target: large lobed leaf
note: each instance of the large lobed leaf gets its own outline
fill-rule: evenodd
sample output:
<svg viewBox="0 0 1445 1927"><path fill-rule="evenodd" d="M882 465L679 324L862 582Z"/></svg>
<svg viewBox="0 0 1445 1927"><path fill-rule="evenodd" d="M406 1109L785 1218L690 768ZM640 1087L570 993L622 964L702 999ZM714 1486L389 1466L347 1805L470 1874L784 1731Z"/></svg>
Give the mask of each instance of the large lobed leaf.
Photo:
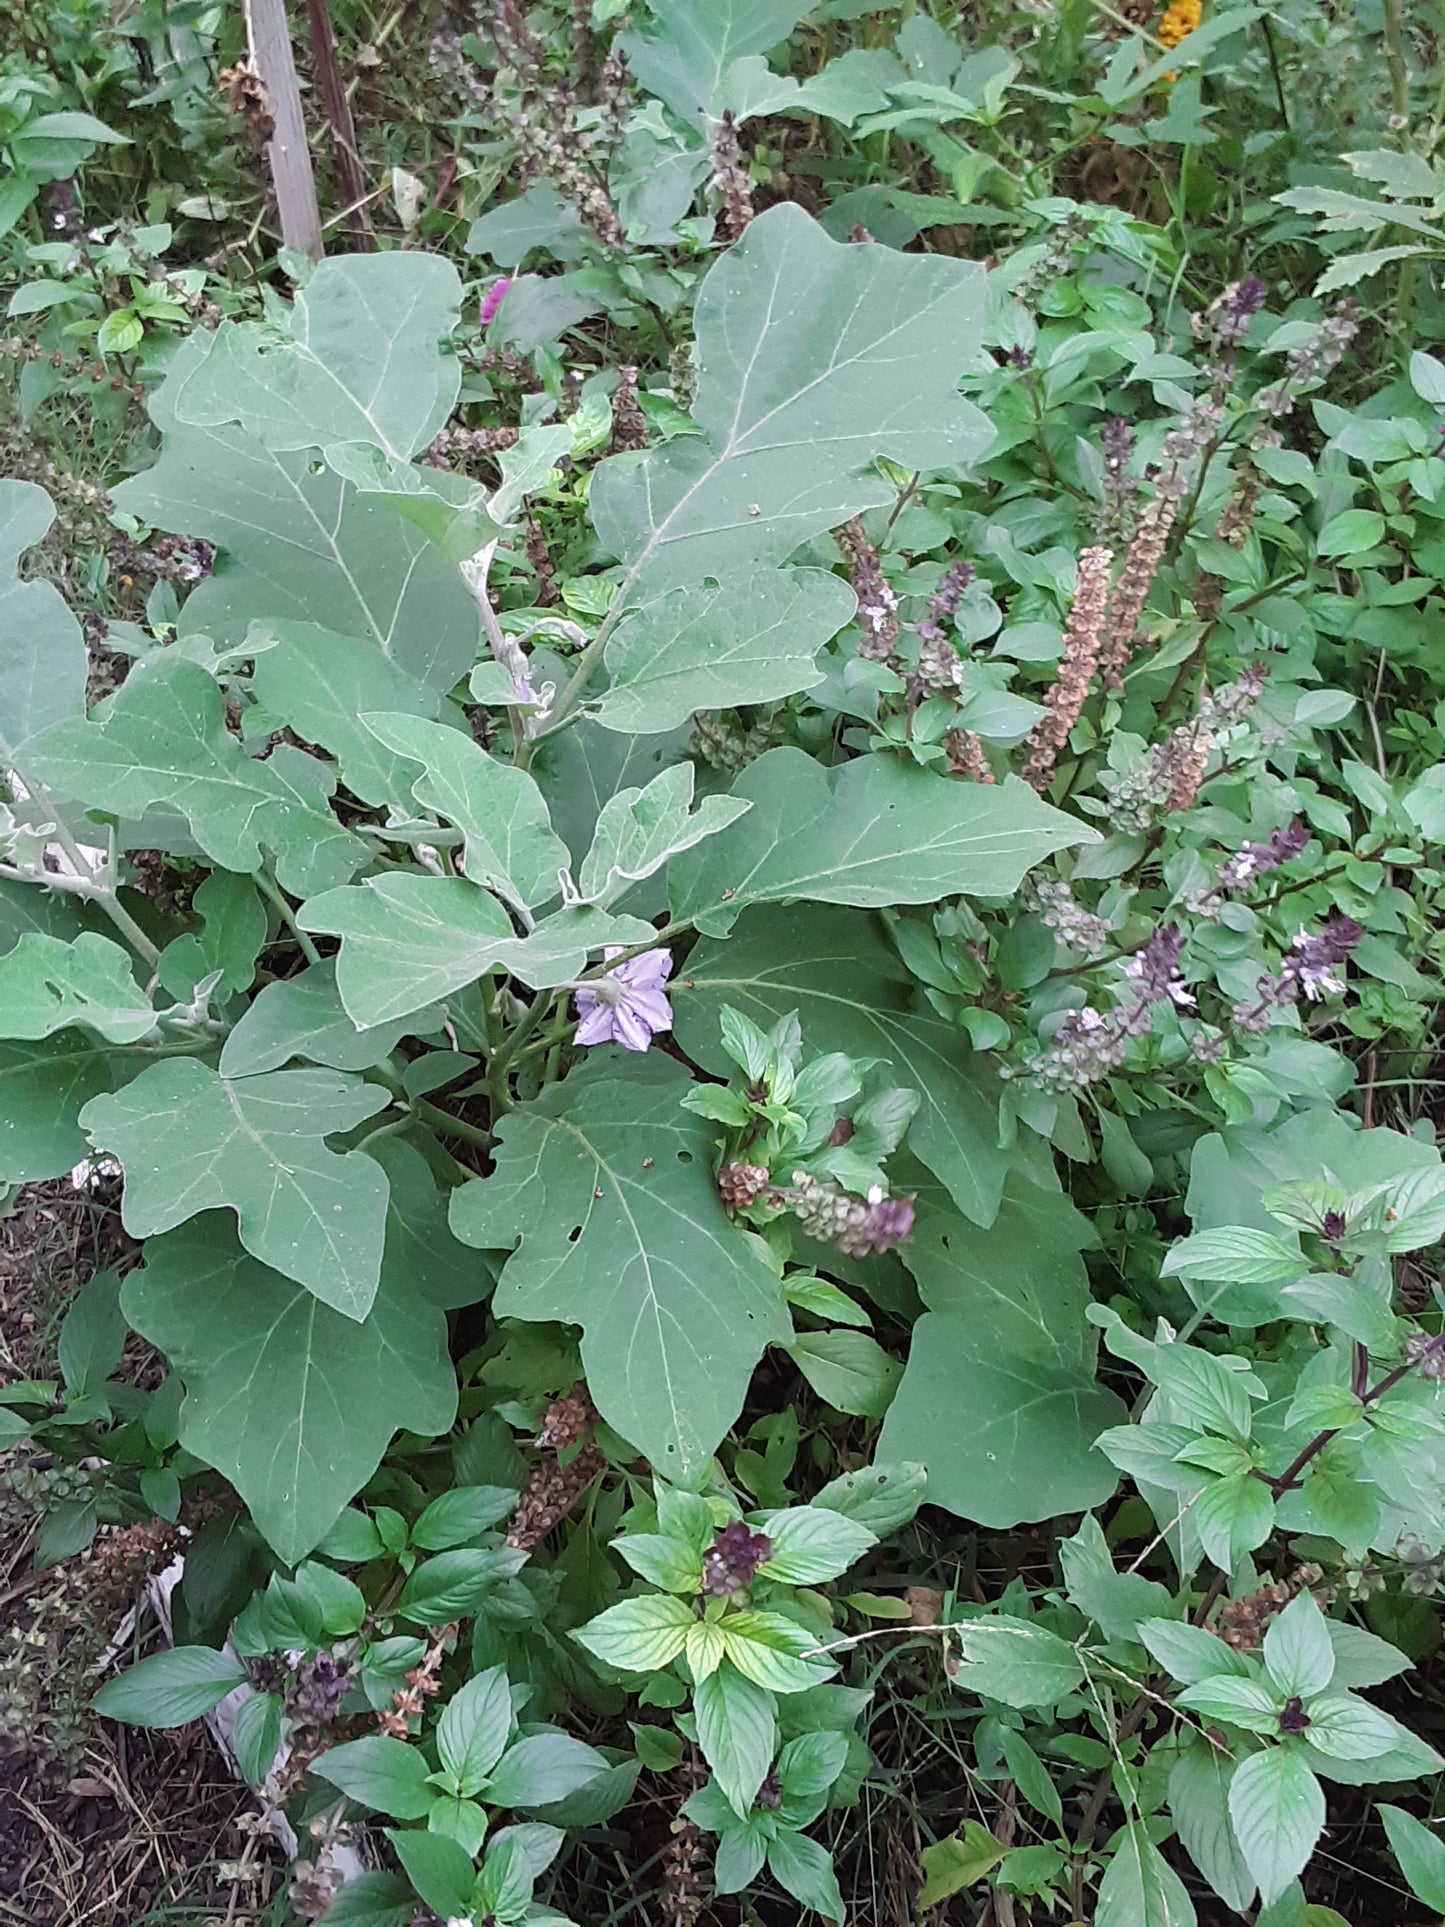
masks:
<svg viewBox="0 0 1445 1927"><path fill-rule="evenodd" d="M687 1078L668 1060L628 1062L610 1052L501 1123L494 1175L467 1183L453 1197L450 1220L458 1238L480 1248L517 1247L506 1263L493 1303L496 1315L581 1324L587 1383L604 1417L668 1479L695 1479L741 1408L753 1368L765 1344L787 1340L791 1327L776 1276L747 1237L722 1211L712 1174L713 1126L680 1107Z"/></svg>
<svg viewBox="0 0 1445 1927"><path fill-rule="evenodd" d="M27 481L0 479L0 751L7 752L23 739L49 724L84 714L86 655L80 626L59 591L42 579L22 580L17 572L21 554L44 539L56 514L44 491Z"/></svg>

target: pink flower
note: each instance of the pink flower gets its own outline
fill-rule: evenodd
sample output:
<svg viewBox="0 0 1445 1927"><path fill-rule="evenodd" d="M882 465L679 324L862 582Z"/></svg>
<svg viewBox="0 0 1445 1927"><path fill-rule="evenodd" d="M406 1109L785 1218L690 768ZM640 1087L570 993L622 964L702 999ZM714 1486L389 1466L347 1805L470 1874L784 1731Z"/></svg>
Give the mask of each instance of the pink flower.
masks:
<svg viewBox="0 0 1445 1927"><path fill-rule="evenodd" d="M511 279L504 277L494 281L483 297L480 305L479 320L481 326L486 327L495 316L512 284Z"/></svg>
<svg viewBox="0 0 1445 1927"><path fill-rule="evenodd" d="M575 995L580 1020L575 1041L587 1047L614 1040L627 1050L646 1051L654 1035L672 1028L672 1011L662 988L674 965L669 951L661 949L643 953L622 963L594 983L578 986ZM605 953L608 960L621 954L620 948L609 948Z"/></svg>

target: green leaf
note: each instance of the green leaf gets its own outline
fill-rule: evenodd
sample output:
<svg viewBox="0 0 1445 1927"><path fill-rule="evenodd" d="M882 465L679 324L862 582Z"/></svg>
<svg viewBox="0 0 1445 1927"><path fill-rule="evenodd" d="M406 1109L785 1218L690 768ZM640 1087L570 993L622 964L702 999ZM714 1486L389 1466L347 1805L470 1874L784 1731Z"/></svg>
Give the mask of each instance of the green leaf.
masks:
<svg viewBox="0 0 1445 1927"><path fill-rule="evenodd" d="M877 1536L864 1525L824 1506L812 1505L762 1515L759 1529L771 1540L773 1551L758 1569L761 1576L792 1585L816 1585L838 1577L877 1543Z"/></svg>
<svg viewBox="0 0 1445 1927"><path fill-rule="evenodd" d="M961 1831L921 1850L919 1858L925 1879L916 1901L918 1912L924 1913L981 1879L1001 1861L1007 1850L983 1824L972 1819L964 1821Z"/></svg>
<svg viewBox="0 0 1445 1927"><path fill-rule="evenodd" d="M1394 1721L1367 1703L1344 1694L1334 1694L1311 1700L1306 1709L1309 1717L1308 1738L1312 1749L1333 1759L1373 1760L1388 1754L1395 1745L1396 1729Z"/></svg>
<svg viewBox="0 0 1445 1927"><path fill-rule="evenodd" d="M824 679L814 662L817 651L850 620L857 602L844 580L821 569L797 568L668 591L623 617L607 642L604 658L610 683L593 712L601 726L629 734L660 732L683 724L695 711L774 701L813 687Z"/></svg>
<svg viewBox="0 0 1445 1927"><path fill-rule="evenodd" d="M443 1834L417 1830L387 1829L387 1836L416 1892L430 1909L444 1920L455 1917L470 1918L474 1879L472 1860L456 1842Z"/></svg>
<svg viewBox="0 0 1445 1927"><path fill-rule="evenodd" d="M1299 1278L1309 1268L1299 1251L1272 1234L1240 1227L1204 1231L1179 1242L1168 1253L1160 1269L1163 1275L1202 1279L1207 1281L1259 1284L1287 1284Z"/></svg>
<svg viewBox="0 0 1445 1927"><path fill-rule="evenodd" d="M397 1876L389 1873L362 1873L347 1880L338 1891L324 1917L327 1927L410 1927L416 1910L414 1893L410 1885Z"/></svg>
<svg viewBox="0 0 1445 1927"><path fill-rule="evenodd" d="M279 1694L256 1692L241 1701L235 1710L232 1723L231 1744L239 1767L248 1784L260 1788L270 1772L280 1743L284 1706Z"/></svg>
<svg viewBox="0 0 1445 1927"><path fill-rule="evenodd" d="M1335 1656L1335 1669L1331 1683L1337 1688L1364 1688L1384 1683L1410 1668L1411 1661L1399 1648L1363 1629L1342 1621L1327 1620L1327 1626Z"/></svg>
<svg viewBox="0 0 1445 1927"><path fill-rule="evenodd" d="M1254 1679L1224 1675L1206 1679L1188 1687L1178 1695L1178 1703L1200 1713L1207 1718L1225 1720L1248 1731L1275 1736L1279 1734L1279 1719L1285 1696L1270 1686Z"/></svg>
<svg viewBox="0 0 1445 1927"><path fill-rule="evenodd" d="M1246 1660L1208 1629L1174 1619L1159 1618L1140 1621L1137 1634L1153 1658L1176 1680L1185 1685L1193 1685L1217 1675L1244 1675L1249 1671Z"/></svg>
<svg viewBox="0 0 1445 1927"><path fill-rule="evenodd" d="M1060 1543L1059 1552L1069 1601L1098 1625L1109 1640L1133 1641L1139 1637L1139 1621L1165 1612L1171 1601L1166 1587L1135 1572L1117 1572L1112 1551L1096 1518L1091 1514L1085 1516L1076 1535Z"/></svg>
<svg viewBox="0 0 1445 1927"><path fill-rule="evenodd" d="M966 1662L955 1674L955 1682L961 1689L1020 1708L1051 1706L1076 1689L1086 1673L1075 1647L1042 1627L1000 1613L967 1624L959 1635Z"/></svg>
<svg viewBox="0 0 1445 1927"><path fill-rule="evenodd" d="M1006 1764L1020 1793L1035 1809L1054 1821L1062 1831L1063 1819L1061 1798L1043 1762L1022 1735L1005 1727L1000 1730L1000 1742Z"/></svg>
<svg viewBox="0 0 1445 1927"><path fill-rule="evenodd" d="M719 1894L737 1893L750 1886L765 1863L769 1835L767 1819L756 1813L746 1824L727 1827L718 1840L714 1860L714 1884ZM724 1801L723 1808L732 1816Z"/></svg>
<svg viewBox="0 0 1445 1927"><path fill-rule="evenodd" d="M788 1320L777 1277L746 1234L724 1215L712 1176L712 1129L679 1105L685 1081L667 1060L618 1067L604 1060L596 1074L577 1073L501 1123L493 1176L470 1182L453 1194L450 1223L462 1242L490 1250L514 1245L492 1301L495 1316L580 1323L587 1382L603 1416L669 1480L702 1475L718 1442L737 1415L762 1347L787 1338Z"/></svg>
<svg viewBox="0 0 1445 1927"><path fill-rule="evenodd" d="M749 807L739 798L708 796L690 814L696 770L690 762L666 769L643 789L620 789L606 801L599 815L591 847L580 869L581 900L607 907L628 885L655 873L671 857L720 832Z"/></svg>
<svg viewBox="0 0 1445 1927"><path fill-rule="evenodd" d="M457 357L441 352L457 321L462 288L455 268L443 256L403 251L342 256L321 262L297 296L289 320L289 338L278 342L275 315L266 324L225 322L203 339L203 352L190 355L169 396L177 419L190 426L212 428L238 424L272 450L294 451L352 442L370 443L399 458L411 457L434 439L455 407L462 372Z"/></svg>
<svg viewBox="0 0 1445 1927"><path fill-rule="evenodd" d="M384 1061L413 1026L407 1017L360 1031L345 1010L336 987L336 960L325 959L291 978L265 985L244 1012L226 1040L220 1059L220 1072L225 1079L239 1079L279 1068L297 1056L339 1071L362 1071Z"/></svg>
<svg viewBox="0 0 1445 1927"><path fill-rule="evenodd" d="M845 1914L831 1855L820 1843L801 1833L783 1829L767 1845L767 1865L779 1884L805 1908L820 1913L825 1919L842 1924Z"/></svg>
<svg viewBox="0 0 1445 1927"><path fill-rule="evenodd" d="M413 800L463 831L466 839L462 869L471 882L493 889L524 910L548 902L558 894L558 873L568 864L568 851L551 827L547 807L533 777L518 767L493 759L465 732L407 714L367 714L360 719L384 747L423 768L410 787Z"/></svg>
<svg viewBox="0 0 1445 1927"><path fill-rule="evenodd" d="M1312 1594L1304 1590L1269 1624L1263 1639L1263 1656L1269 1675L1284 1696L1308 1698L1326 1690L1335 1672L1335 1657L1328 1624Z"/></svg>
<svg viewBox="0 0 1445 1927"><path fill-rule="evenodd" d="M521 1569L527 1556L523 1550L505 1545L488 1549L465 1548L439 1553L415 1569L396 1602L396 1613L420 1625L435 1626L472 1615L495 1587Z"/></svg>
<svg viewBox="0 0 1445 1927"><path fill-rule="evenodd" d="M920 1191L915 1233L903 1253L930 1310L915 1326L905 1375L888 1413L878 1445L879 1457L915 1459L928 1465L928 1498L966 1518L997 1527L1099 1505L1111 1494L1118 1479L1094 1441L1124 1410L1115 1395L1096 1381L1094 1333L1083 1316L1091 1294L1078 1252L1089 1236L1087 1227L1061 1194L1010 1176L1003 1206L989 1230L967 1224L934 1193Z"/></svg>
<svg viewBox="0 0 1445 1927"><path fill-rule="evenodd" d="M780 1613L749 1610L732 1613L719 1623L726 1657L743 1676L772 1691L788 1694L805 1691L821 1683L834 1668L831 1660L804 1657L817 1654L817 1637Z"/></svg>
<svg viewBox="0 0 1445 1927"><path fill-rule="evenodd" d="M802 1334L784 1349L820 1398L844 1412L861 1417L880 1418L887 1412L902 1377L902 1367L867 1334L847 1329Z"/></svg>
<svg viewBox="0 0 1445 1927"><path fill-rule="evenodd" d="M546 1732L519 1739L509 1747L492 1773L487 1794L488 1804L506 1808L533 1808L562 1800L611 1770L609 1761L595 1749L564 1733Z"/></svg>
<svg viewBox="0 0 1445 1927"><path fill-rule="evenodd" d="M205 854L224 869L250 873L260 867L264 849L273 852L282 885L301 898L344 881L368 859L363 845L342 828L327 806L334 780L321 762L283 743L263 762L247 755L226 727L224 694L208 673L173 650L161 650L136 665L98 719L55 723L27 741L17 759L27 774L86 807L139 818L155 804L181 813Z"/></svg>
<svg viewBox="0 0 1445 1927"><path fill-rule="evenodd" d="M240 644L254 621L312 621L324 610L328 627L338 633L371 639L399 668L439 690L448 690L471 668L477 653L477 616L474 602L454 565L391 507L354 489L316 463L310 451L277 454L240 430L186 428L174 415L172 400L207 337L198 330L174 354L166 381L148 404L165 442L159 461L115 490L117 506L145 523L177 533L205 536L222 550L222 566L188 595L178 624L182 635L201 634Z"/></svg>
<svg viewBox="0 0 1445 1927"><path fill-rule="evenodd" d="M477 1673L453 1694L444 1710L436 1732L441 1763L465 1796L478 1792L504 1752L515 1721L506 1669L498 1665Z"/></svg>
<svg viewBox="0 0 1445 1927"><path fill-rule="evenodd" d="M336 1154L325 1145L326 1135L351 1129L387 1106L387 1092L331 1072L313 1069L278 1071L238 1080L227 1080L194 1059L176 1058L152 1065L120 1093L91 1100L80 1119L96 1148L116 1155L124 1170L123 1220L131 1235L147 1237L170 1230L203 1210L225 1206L235 1211L241 1241L252 1254L353 1320L363 1318L375 1297L381 1266L389 1182L379 1164L359 1152Z"/></svg>
<svg viewBox="0 0 1445 1927"><path fill-rule="evenodd" d="M419 1819L428 1814L434 1795L428 1783L426 1759L418 1748L386 1735L371 1735L328 1750L312 1761L311 1772L338 1788L361 1805L399 1819Z"/></svg>
<svg viewBox="0 0 1445 1927"><path fill-rule="evenodd" d="M443 1550L462 1545L477 1538L508 1515L516 1507L518 1492L510 1487L475 1485L456 1488L442 1494L427 1506L411 1530L412 1543L427 1550Z"/></svg>
<svg viewBox="0 0 1445 1927"><path fill-rule="evenodd" d="M775 1699L771 1692L747 1679L726 1661L695 1687L694 1705L699 1745L726 1799L740 1818L747 1819L762 1781L772 1764L776 1741Z"/></svg>
<svg viewBox="0 0 1445 1927"><path fill-rule="evenodd" d="M59 1365L68 1398L74 1400L96 1391L119 1365L128 1329L119 1304L120 1278L116 1271L109 1269L97 1273L73 1296L60 1328L57 1348Z"/></svg>
<svg viewBox="0 0 1445 1927"><path fill-rule="evenodd" d="M895 1082L920 1091L921 1103L909 1130L909 1148L945 1182L960 1210L980 1224L992 1224L1000 1206L1008 1160L998 1145L998 1116L979 1059L973 1059L956 1027L933 1014L916 1010L916 986L871 915L812 904L789 909L767 907L746 914L727 943L699 942L673 986L676 1032L683 1049L708 1071L725 1074L731 1065L719 1037L723 1009L731 1005L765 1031L796 1010L810 1045L821 1051L880 1061Z"/></svg>
<svg viewBox="0 0 1445 1927"><path fill-rule="evenodd" d="M141 1661L101 1688L91 1704L99 1715L132 1725L154 1728L179 1727L204 1716L232 1691L248 1682L244 1667L234 1658L204 1646L180 1646L161 1652Z"/></svg>
<svg viewBox="0 0 1445 1927"><path fill-rule="evenodd" d="M861 1525L881 1539L891 1535L912 1519L926 1495L927 1475L921 1463L881 1464L838 1476L815 1494L811 1506L833 1510Z"/></svg>
<svg viewBox="0 0 1445 1927"><path fill-rule="evenodd" d="M1253 1901L1256 1884L1245 1863L1229 1818L1228 1791L1235 1763L1207 1741L1191 1741L1179 1755L1169 1773L1169 1808L1181 1841L1192 1862L1229 1909L1242 1914Z"/></svg>
<svg viewBox="0 0 1445 1927"><path fill-rule="evenodd" d="M707 935L724 936L747 905L799 899L870 907L923 902L958 893L1008 897L1029 869L1056 850L1097 840L1084 825L1045 804L1018 778L997 786L958 783L882 754L862 756L829 769L801 751L780 747L754 760L736 781L731 793L754 804L746 816L670 867L670 892L674 917L694 921Z"/></svg>
<svg viewBox="0 0 1445 1927"><path fill-rule="evenodd" d="M489 893L463 878L397 873L369 879L358 887L326 892L305 904L298 919L303 928L344 939L336 973L339 993L354 1023L370 1028L413 1015L474 982L497 966L513 972L534 989L568 982L583 972L590 953L611 945L645 943L656 934L651 925L631 917L613 917L591 906L570 906L545 919L528 938L518 938L503 907Z"/></svg>
<svg viewBox="0 0 1445 1927"><path fill-rule="evenodd" d="M67 1174L91 1149L78 1121L78 1113L90 1099L115 1087L136 1064L112 1057L111 1047L97 1039L66 1031L49 1041L0 1043L0 1183L34 1182Z"/></svg>
<svg viewBox="0 0 1445 1927"><path fill-rule="evenodd" d="M200 933L187 931L171 942L162 953L157 973L165 989L179 1001L191 1001L199 983L220 973L211 995L218 1004L250 989L254 979L256 962L268 936L268 919L265 904L249 879L225 870L209 874L196 890L192 907L203 923Z"/></svg>
<svg viewBox="0 0 1445 1927"><path fill-rule="evenodd" d="M1232 1573L1240 1557L1264 1543L1274 1526L1274 1502L1269 1487L1250 1473L1216 1479L1204 1489L1193 1509L1193 1521L1206 1554L1224 1571Z"/></svg>
<svg viewBox="0 0 1445 1927"><path fill-rule="evenodd" d="M669 1597L649 1596L620 1601L571 1635L604 1663L628 1672L656 1672L669 1665L684 1648L689 1631L697 1622L695 1611L681 1600Z"/></svg>
<svg viewBox="0 0 1445 1927"><path fill-rule="evenodd" d="M423 1436L444 1433L456 1414L456 1377L447 1352L446 1316L417 1292L409 1265L388 1255L371 1312L358 1324L240 1251L225 1218L212 1214L147 1244L144 1267L126 1277L121 1305L132 1326L165 1353L187 1386L179 1424L182 1445L233 1483L282 1561L297 1562L322 1538L348 1499L366 1482L396 1430L403 1426Z"/></svg>
<svg viewBox="0 0 1445 1927"><path fill-rule="evenodd" d="M1239 1763L1232 1779L1229 1796L1230 1817L1247 1866L1257 1882L1264 1905L1272 1903L1304 1868L1324 1826L1325 1800L1317 1778L1296 1750L1288 1746L1271 1746Z"/></svg>
<svg viewBox="0 0 1445 1927"><path fill-rule="evenodd" d="M531 1899L533 1884L530 1853L524 1840L513 1833L498 1835L491 1844L473 1892L473 1915L508 1922L523 1916Z"/></svg>
<svg viewBox="0 0 1445 1927"><path fill-rule="evenodd" d="M1382 1803L1377 1809L1402 1873L1415 1896L1433 1912L1445 1915L1445 1843L1418 1819L1399 1808Z"/></svg>
<svg viewBox="0 0 1445 1927"><path fill-rule="evenodd" d="M278 621L256 626L247 640L258 650L251 683L252 693L263 708L285 721L305 741L320 745L336 758L345 787L368 804L405 803L413 776L395 753L387 749L361 719L364 714L390 711L434 720L441 706L437 691L390 660L373 637L340 635L310 622Z"/></svg>
<svg viewBox="0 0 1445 1927"><path fill-rule="evenodd" d="M702 1575L701 1556L693 1548L666 1534L625 1534L613 1542L613 1548L633 1570L650 1583L666 1591L689 1595L700 1591Z"/></svg>
<svg viewBox="0 0 1445 1927"><path fill-rule="evenodd" d="M766 53L786 39L809 8L802 0L662 0L649 6L648 32L634 29L623 35L620 43L642 89L664 101L682 119L696 121L714 102L724 75L739 59Z"/></svg>
<svg viewBox="0 0 1445 1927"><path fill-rule="evenodd" d="M1379 545L1385 534L1386 526L1385 519L1380 513L1371 510L1349 509L1335 516L1321 531L1316 546L1320 558L1353 558L1366 553Z"/></svg>
<svg viewBox="0 0 1445 1927"><path fill-rule="evenodd" d="M1182 1882L1150 1839L1141 1821L1130 1818L1101 1880L1095 1919L1098 1927L1195 1927L1197 1915Z"/></svg>
<svg viewBox="0 0 1445 1927"><path fill-rule="evenodd" d="M869 507L892 501L895 489L874 464L883 455L907 470L957 467L979 456L991 437L985 419L958 394L958 381L982 337L983 274L974 264L836 244L797 206L783 203L762 214L705 279L694 310L697 367L703 372L691 414L705 434L677 438L643 455L604 461L593 477L589 504L599 537L649 597L675 585L744 579Z"/></svg>
<svg viewBox="0 0 1445 1927"><path fill-rule="evenodd" d="M41 576L22 580L17 572L21 555L45 539L56 514L44 490L24 480L0 479L0 674L0 750L9 755L20 742L48 726L84 716L87 661L80 625L57 589Z"/></svg>

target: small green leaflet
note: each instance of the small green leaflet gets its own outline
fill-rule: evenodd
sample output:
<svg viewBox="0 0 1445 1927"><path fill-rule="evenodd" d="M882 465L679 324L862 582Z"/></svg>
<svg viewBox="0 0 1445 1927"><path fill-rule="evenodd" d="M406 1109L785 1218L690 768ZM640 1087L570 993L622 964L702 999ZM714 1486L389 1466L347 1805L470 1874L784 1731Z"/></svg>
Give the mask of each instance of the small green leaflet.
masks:
<svg viewBox="0 0 1445 1927"><path fill-rule="evenodd" d="M466 839L463 869L471 882L493 888L523 912L558 896L559 875L568 863L568 850L552 829L547 808L534 779L523 770L491 758L467 733L411 715L367 714L361 720L384 747L422 766L425 772L411 783L413 800L462 830Z"/></svg>
<svg viewBox="0 0 1445 1927"><path fill-rule="evenodd" d="M409 458L433 439L454 408L461 381L461 363L441 350L457 322L462 288L455 268L443 256L400 251L345 256L321 262L293 304L289 340L277 342L275 324L223 322L212 334L200 333L203 352L190 358L170 395L176 418L188 426L210 428L238 424L273 451L294 451L350 442L371 443L395 457Z"/></svg>
<svg viewBox="0 0 1445 1927"><path fill-rule="evenodd" d="M0 751L10 753L17 744L46 726L84 715L87 658L80 625L57 588L42 578L23 580L17 574L21 554L44 540L56 514L44 491L30 482L0 479L0 656Z"/></svg>
<svg viewBox="0 0 1445 1927"><path fill-rule="evenodd" d="M241 1251L224 1216L209 1213L147 1244L144 1268L127 1276L121 1307L132 1326L165 1353L187 1386L179 1423L182 1444L233 1483L282 1562L295 1564L320 1541L352 1495L367 1481L397 1428L429 1436L447 1431L456 1413L456 1379L447 1351L446 1316L414 1287L408 1262L386 1262L370 1313L358 1323Z"/></svg>
<svg viewBox="0 0 1445 1927"><path fill-rule="evenodd" d="M1058 849L1098 840L1094 831L1042 802L1024 782L1013 778L998 786L957 783L881 754L866 755L829 769L799 750L779 747L751 763L731 791L754 804L748 815L674 864L669 874L673 914L712 936L726 935L741 910L751 904L799 899L870 907L925 902L959 892L1006 898L1030 868Z"/></svg>
<svg viewBox="0 0 1445 1927"><path fill-rule="evenodd" d="M251 873L261 866L263 846L275 853L278 878L298 898L343 882L368 860L363 844L343 830L327 806L334 784L327 767L290 745L281 745L263 762L247 755L226 728L224 694L205 670L171 651L160 651L133 668L98 720L59 722L23 744L19 759L25 772L84 806L139 817L154 805L181 811L203 851L222 868Z"/></svg>
<svg viewBox="0 0 1445 1927"><path fill-rule="evenodd" d="M388 1186L382 1167L361 1152L335 1153L325 1145L325 1136L353 1128L388 1104L386 1091L333 1072L313 1069L277 1071L238 1080L225 1079L194 1058L173 1058L152 1065L118 1094L93 1098L80 1115L95 1148L116 1155L124 1170L123 1220L133 1236L153 1237L212 1207L230 1207L236 1214L241 1240L248 1250L349 1318L363 1319L375 1296L381 1265Z"/></svg>
<svg viewBox="0 0 1445 1927"><path fill-rule="evenodd" d="M596 470L589 499L602 546L627 564L629 594L640 584L648 598L674 586L738 579L785 560L800 544L895 494L875 462L882 455L908 469L955 468L978 457L993 436L986 419L958 394L958 379L982 337L984 276L974 264L836 243L797 206L782 203L755 219L741 242L720 257L702 285L695 308L696 360L701 376L692 414L705 435L678 437L641 457L613 458Z"/></svg>
<svg viewBox="0 0 1445 1927"><path fill-rule="evenodd" d="M726 1219L712 1177L713 1127L679 1105L687 1080L668 1059L625 1065L611 1053L548 1091L538 1103L502 1120L494 1175L466 1184L452 1196L451 1225L462 1242L484 1248L518 1246L504 1268L493 1302L496 1315L581 1324L588 1384L603 1416L669 1480L697 1478L738 1412L762 1347L788 1338L790 1326L777 1277L743 1232Z"/></svg>
<svg viewBox="0 0 1445 1927"><path fill-rule="evenodd" d="M691 810L696 771L690 762L668 768L643 789L621 789L606 801L599 815L591 848L581 867L580 892L582 901L606 907L632 883L651 875L672 857L723 830L751 807L744 799L711 795Z"/></svg>
<svg viewBox="0 0 1445 1927"><path fill-rule="evenodd" d="M362 885L323 893L306 904L297 918L303 929L343 937L336 978L342 1002L356 1026L386 1025L426 1008L501 966L534 988L553 986L579 976L591 951L607 946L645 943L655 934L651 925L629 917L613 917L591 906L574 906L556 912L521 939L498 901L469 880L401 872L366 880Z"/></svg>
<svg viewBox="0 0 1445 1927"><path fill-rule="evenodd" d="M813 660L817 651L852 617L857 599L843 579L823 570L798 568L668 591L623 618L604 649L610 684L593 712L602 726L628 734L658 732L684 724L694 711L776 700L814 686L823 679Z"/></svg>
<svg viewBox="0 0 1445 1927"><path fill-rule="evenodd" d="M68 943L40 933L28 933L0 961L0 1037L35 1041L68 1026L83 1026L117 1044L134 1044L156 1028L156 1015L147 996L135 980L130 954L107 938L84 932Z"/></svg>

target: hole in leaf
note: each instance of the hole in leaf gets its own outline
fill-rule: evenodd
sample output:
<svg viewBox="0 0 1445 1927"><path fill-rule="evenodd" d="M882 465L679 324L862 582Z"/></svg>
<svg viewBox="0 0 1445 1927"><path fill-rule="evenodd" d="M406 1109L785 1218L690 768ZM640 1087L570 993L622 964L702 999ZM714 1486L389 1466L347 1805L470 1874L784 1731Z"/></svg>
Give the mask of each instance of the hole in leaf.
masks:
<svg viewBox="0 0 1445 1927"><path fill-rule="evenodd" d="M678 1161L686 1164L693 1162L693 1153L684 1149L677 1152Z"/></svg>
<svg viewBox="0 0 1445 1927"><path fill-rule="evenodd" d="M576 1226L568 1233L567 1240L570 1244L575 1244L580 1238L582 1231L582 1226Z"/></svg>

